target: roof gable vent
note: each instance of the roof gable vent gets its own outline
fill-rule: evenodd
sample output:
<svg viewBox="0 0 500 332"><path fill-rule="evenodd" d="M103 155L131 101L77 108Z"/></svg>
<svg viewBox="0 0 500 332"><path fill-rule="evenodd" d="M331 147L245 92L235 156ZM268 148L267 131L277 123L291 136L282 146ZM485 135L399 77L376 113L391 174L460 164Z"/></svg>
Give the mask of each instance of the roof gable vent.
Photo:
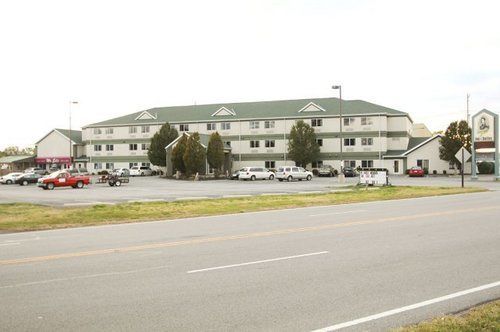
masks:
<svg viewBox="0 0 500 332"><path fill-rule="evenodd" d="M304 112L321 112L319 111L325 112L325 109L324 109L316 104L312 102L310 102L300 110L299 109L299 113Z"/></svg>
<svg viewBox="0 0 500 332"><path fill-rule="evenodd" d="M219 109L210 116L226 116L231 115L229 116L234 116L237 114L233 111L235 110L229 110L229 109L225 107L222 107Z"/></svg>
<svg viewBox="0 0 500 332"><path fill-rule="evenodd" d="M147 111L143 111L142 113L135 118L135 120L153 120L157 119L157 114L153 115Z"/></svg>

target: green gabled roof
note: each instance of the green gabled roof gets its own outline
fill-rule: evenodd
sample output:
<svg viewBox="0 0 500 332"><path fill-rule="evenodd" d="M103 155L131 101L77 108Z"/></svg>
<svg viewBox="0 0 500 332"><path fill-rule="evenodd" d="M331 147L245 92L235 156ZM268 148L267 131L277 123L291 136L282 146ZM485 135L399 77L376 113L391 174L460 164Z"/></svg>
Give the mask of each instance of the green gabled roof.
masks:
<svg viewBox="0 0 500 332"><path fill-rule="evenodd" d="M82 131L76 130L71 130L71 139L76 143L82 143ZM68 138L70 137L70 133L69 129L61 129L57 128L54 130L56 130Z"/></svg>
<svg viewBox="0 0 500 332"><path fill-rule="evenodd" d="M7 156L0 158L0 163L10 163L21 162L27 160L34 160L34 156L30 155L17 155L13 156Z"/></svg>
<svg viewBox="0 0 500 332"><path fill-rule="evenodd" d="M414 148L427 140L431 138L432 137L411 137L409 140L408 146L407 150L410 150Z"/></svg>
<svg viewBox="0 0 500 332"><path fill-rule="evenodd" d="M88 125L84 127L121 125L172 122L182 122L234 120L245 119L258 119L288 117L299 117L309 118L312 116L332 116L339 115L339 98L313 98L311 99L287 100L214 104L164 107L150 109ZM408 115L406 113L393 109L360 100L342 100L342 109L343 115L364 114L371 114ZM325 111L307 112L298 112L312 102ZM229 115L211 116L216 112L223 107L235 113L235 115ZM151 118L135 120L147 111L146 118L151 114Z"/></svg>

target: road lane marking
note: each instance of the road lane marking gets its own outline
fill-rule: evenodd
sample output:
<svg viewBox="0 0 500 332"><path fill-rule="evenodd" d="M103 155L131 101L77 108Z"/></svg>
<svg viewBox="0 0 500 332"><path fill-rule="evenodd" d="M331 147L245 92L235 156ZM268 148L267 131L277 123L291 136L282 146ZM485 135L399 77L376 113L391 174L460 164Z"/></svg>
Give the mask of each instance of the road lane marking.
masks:
<svg viewBox="0 0 500 332"><path fill-rule="evenodd" d="M202 269L187 271L188 274L217 270L251 265L259 264L278 261L287 260L306 257L325 254L330 253L327 251L321 251L323 252L318 252L298 255L282 257L270 259L256 261L236 264L221 266Z"/></svg>
<svg viewBox="0 0 500 332"><path fill-rule="evenodd" d="M333 212L328 212L324 213L314 214L308 215L311 217L322 216L333 215L348 214L352 213L365 212L365 210L351 210L351 211Z"/></svg>
<svg viewBox="0 0 500 332"><path fill-rule="evenodd" d="M81 252L73 252L43 256L37 256L14 259L0 260L0 266L18 264L31 263L55 260L69 258L118 253L152 249L173 247L187 245L209 243L226 241L266 237L316 231L329 230L346 227L364 225L413 220L421 218L425 218L454 215L480 211L482 212L500 209L500 206L488 206L486 207L481 207L465 209L456 209L452 210L402 216L373 219L323 225L284 229L280 229L262 232L240 234L216 237L212 237L178 241L172 242L163 242L133 246L93 250Z"/></svg>
<svg viewBox="0 0 500 332"><path fill-rule="evenodd" d="M492 283L461 291L425 301L410 305L394 309L380 313L368 316L350 321L315 330L312 332L323 332L334 331L364 323L408 311L431 305L437 303L453 299L459 297L478 292L492 288L500 286L500 281Z"/></svg>
<svg viewBox="0 0 500 332"><path fill-rule="evenodd" d="M165 265L164 266L160 266L149 268L140 269L124 271L119 271L102 273L86 275L76 276L72 277L51 279L31 282L21 283L17 284L0 286L0 289L5 289L21 287L29 286L33 286L58 282L85 279L101 277L109 276L122 275L137 273L157 270L169 267Z"/></svg>
<svg viewBox="0 0 500 332"><path fill-rule="evenodd" d="M7 242L9 243L4 243L0 244L0 246L4 246L15 245L19 245L22 243L18 242Z"/></svg>

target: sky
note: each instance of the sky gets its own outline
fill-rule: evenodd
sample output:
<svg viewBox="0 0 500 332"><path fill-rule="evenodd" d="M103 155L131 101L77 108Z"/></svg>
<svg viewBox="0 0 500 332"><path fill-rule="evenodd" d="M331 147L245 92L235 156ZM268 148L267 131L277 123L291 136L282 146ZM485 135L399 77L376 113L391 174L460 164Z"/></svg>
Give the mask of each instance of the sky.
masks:
<svg viewBox="0 0 500 332"><path fill-rule="evenodd" d="M342 84L343 98L364 100L409 113L414 122L424 122L432 131L443 130L452 121L466 118L466 95L470 94L471 114L484 108L500 113L500 1L335 1L306 0L302 1L229 1L73 0L18 0L0 2L0 149L14 145L22 147L31 146L53 128L69 128L70 106L73 128L154 107L198 104L338 96L338 90L330 89L333 84Z"/></svg>

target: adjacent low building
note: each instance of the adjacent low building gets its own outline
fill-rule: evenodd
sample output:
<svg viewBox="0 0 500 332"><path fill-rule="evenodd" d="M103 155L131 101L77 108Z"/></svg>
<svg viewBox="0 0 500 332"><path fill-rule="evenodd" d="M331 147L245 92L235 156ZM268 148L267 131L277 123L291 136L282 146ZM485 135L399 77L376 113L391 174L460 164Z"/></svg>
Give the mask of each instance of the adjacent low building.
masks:
<svg viewBox="0 0 500 332"><path fill-rule="evenodd" d="M47 170L56 168L61 169L67 169L73 164L79 168L87 168L87 159L85 155L86 147L82 141L82 131L77 130L57 129L53 129L42 138L35 143L36 147L37 155L35 159L37 166Z"/></svg>

